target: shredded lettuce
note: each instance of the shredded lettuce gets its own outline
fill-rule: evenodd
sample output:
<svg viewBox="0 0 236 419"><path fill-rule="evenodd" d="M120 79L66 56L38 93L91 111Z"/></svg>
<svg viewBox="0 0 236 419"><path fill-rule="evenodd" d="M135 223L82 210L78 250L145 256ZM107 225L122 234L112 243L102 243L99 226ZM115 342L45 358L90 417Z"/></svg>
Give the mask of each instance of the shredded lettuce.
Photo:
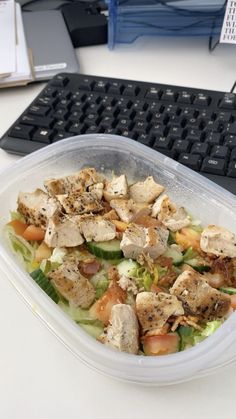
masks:
<svg viewBox="0 0 236 419"><path fill-rule="evenodd" d="M65 248L61 248L55 247L57 248L54 248L51 256L48 260L53 263L57 263L58 265L63 263L64 261L64 259L68 252L67 251Z"/></svg>
<svg viewBox="0 0 236 419"><path fill-rule="evenodd" d="M38 246L37 242L33 244L25 240L24 238L17 235L16 234L11 226L6 226L5 231L7 239L13 252L17 257L20 262L25 268L27 272L31 272L39 267L39 263L34 260L35 258L35 252Z"/></svg>
<svg viewBox="0 0 236 419"><path fill-rule="evenodd" d="M95 288L96 293L95 295L96 299L98 299L104 294L108 287L110 282L108 279L101 279L96 283Z"/></svg>
<svg viewBox="0 0 236 419"><path fill-rule="evenodd" d="M94 338L97 339L103 333L104 329L103 327L97 325L85 324L80 323L79 325L90 335Z"/></svg>
<svg viewBox="0 0 236 419"><path fill-rule="evenodd" d="M10 215L11 221L15 220L19 220L20 221L25 222L25 219L22 214L21 214L17 211L10 211Z"/></svg>
<svg viewBox="0 0 236 419"><path fill-rule="evenodd" d="M58 305L62 308L64 312L68 314L73 320L80 324L88 324L103 327L103 324L98 320L91 315L89 310L80 308L81 307L75 307L71 305L66 304L62 301L59 301Z"/></svg>
<svg viewBox="0 0 236 419"><path fill-rule="evenodd" d="M183 259L184 263L185 261L193 259L197 257L198 256L200 255L194 250L193 249L192 247L189 247L185 252L183 256Z"/></svg>
<svg viewBox="0 0 236 419"><path fill-rule="evenodd" d="M192 327L188 326L181 326L178 328L178 332L181 338L181 350L184 350L196 345L197 344L201 342L206 338L213 334L219 327L222 323L223 322L219 320L215 320L213 321L207 322L205 327L202 331L197 330Z"/></svg>
<svg viewBox="0 0 236 419"><path fill-rule="evenodd" d="M137 279L139 289L140 288L144 288L146 292L147 291L150 291L151 286L153 282L153 280L152 276L146 267L137 267L136 271L133 272L133 276L136 280Z"/></svg>

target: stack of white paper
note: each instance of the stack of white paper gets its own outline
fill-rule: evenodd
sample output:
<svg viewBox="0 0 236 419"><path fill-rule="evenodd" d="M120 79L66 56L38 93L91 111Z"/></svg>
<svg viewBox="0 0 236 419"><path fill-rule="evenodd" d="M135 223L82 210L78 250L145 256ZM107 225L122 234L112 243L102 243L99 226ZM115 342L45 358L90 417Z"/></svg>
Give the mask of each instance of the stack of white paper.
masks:
<svg viewBox="0 0 236 419"><path fill-rule="evenodd" d="M28 82L33 80L33 77L24 31L21 10L20 5L13 0L0 0L0 58L1 56L0 65L0 87L4 87L27 84Z"/></svg>

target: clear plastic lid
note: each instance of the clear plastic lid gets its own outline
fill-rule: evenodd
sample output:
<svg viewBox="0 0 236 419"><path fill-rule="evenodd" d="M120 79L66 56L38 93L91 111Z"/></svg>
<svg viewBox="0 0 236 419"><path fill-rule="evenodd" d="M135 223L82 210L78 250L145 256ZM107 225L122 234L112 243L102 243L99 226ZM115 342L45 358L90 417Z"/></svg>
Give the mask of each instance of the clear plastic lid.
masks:
<svg viewBox="0 0 236 419"><path fill-rule="evenodd" d="M219 367L234 361L236 354L236 313L232 314L214 334L198 345L185 351L160 357L149 357L132 355L115 351L103 345L92 338L77 325L44 293L19 264L8 247L2 231L9 218L9 211L15 209L19 191L31 191L38 187L42 187L45 178L61 176L65 174L72 173L84 167L94 167L100 171L113 171L117 174L126 173L129 179L142 179L148 175L153 175L156 180L165 186L170 196L178 203L183 205L205 224L214 223L236 232L236 197L213 183L176 162L134 141L122 137L98 134L75 137L56 143L26 157L1 172L0 181L0 226L1 230L0 241L0 255L1 267L7 277L18 291L25 302L31 309L71 352L87 365L100 372L116 378L143 384L152 384L165 385L187 380L210 373Z"/></svg>

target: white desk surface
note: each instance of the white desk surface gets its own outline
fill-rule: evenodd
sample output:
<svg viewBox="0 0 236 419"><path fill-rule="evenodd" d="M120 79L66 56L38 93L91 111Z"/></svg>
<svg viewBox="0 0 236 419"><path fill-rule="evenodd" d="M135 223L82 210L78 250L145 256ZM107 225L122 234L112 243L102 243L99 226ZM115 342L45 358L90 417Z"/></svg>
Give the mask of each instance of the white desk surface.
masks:
<svg viewBox="0 0 236 419"><path fill-rule="evenodd" d="M183 384L160 388L151 388L121 383L99 375L86 367L73 357L24 305L6 279L0 273L0 419L76 419L80 418L91 419L140 419L145 417L174 419L206 419L235 419L236 365L218 372L217 375ZM213 53L208 54L207 39L173 39L143 38L134 44L117 47L112 53L104 46L81 48L78 52L81 73L157 82L225 91L229 91L236 77L236 51L234 46L219 46ZM0 137L4 133L43 87L42 83L20 88L14 88L0 91ZM0 168L14 163L19 157L7 154L0 149Z"/></svg>

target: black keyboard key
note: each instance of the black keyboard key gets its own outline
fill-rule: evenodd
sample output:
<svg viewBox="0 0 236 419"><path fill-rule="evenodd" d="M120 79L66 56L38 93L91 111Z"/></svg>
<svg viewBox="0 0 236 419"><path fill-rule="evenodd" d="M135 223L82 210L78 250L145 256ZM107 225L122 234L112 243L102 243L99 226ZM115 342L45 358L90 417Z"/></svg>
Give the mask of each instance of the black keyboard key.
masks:
<svg viewBox="0 0 236 419"><path fill-rule="evenodd" d="M42 96L38 98L35 104L37 106L43 106L50 107L54 107L58 101L58 99L57 98L53 98L48 96Z"/></svg>
<svg viewBox="0 0 236 419"><path fill-rule="evenodd" d="M152 123L157 124L155 123L160 124L166 125L167 124L169 120L169 116L167 114L161 113L154 113L151 117L151 113L150 116L150 118L152 122Z"/></svg>
<svg viewBox="0 0 236 419"><path fill-rule="evenodd" d="M56 97L54 96L56 96L58 92L55 88L51 87L47 87L43 90L43 94L46 96Z"/></svg>
<svg viewBox="0 0 236 419"><path fill-rule="evenodd" d="M10 130L9 135L12 137L24 139L29 140L32 138L32 135L35 130L33 126L30 126L18 124L19 125L16 125Z"/></svg>
<svg viewBox="0 0 236 419"><path fill-rule="evenodd" d="M145 145L150 146L153 144L153 140L150 136L149 134L145 133L141 133L139 136L138 134L137 141Z"/></svg>
<svg viewBox="0 0 236 419"><path fill-rule="evenodd" d="M135 117L135 121L142 121L147 122L145 121L149 122L151 118L151 115L149 111L140 111L140 110L136 112Z"/></svg>
<svg viewBox="0 0 236 419"><path fill-rule="evenodd" d="M135 100L134 102L133 100L132 109L135 111L143 111L147 110L149 106L147 102L142 100Z"/></svg>
<svg viewBox="0 0 236 419"><path fill-rule="evenodd" d="M100 132L99 131L99 129L97 125L90 125L85 131L86 134L92 133L92 134Z"/></svg>
<svg viewBox="0 0 236 419"><path fill-rule="evenodd" d="M172 148L173 151L180 153L184 152L188 152L190 147L190 142L186 140L176 140L174 143L173 147Z"/></svg>
<svg viewBox="0 0 236 419"><path fill-rule="evenodd" d="M54 116L57 120L62 119L66 120L68 118L69 114L70 113L66 110L62 109L58 109L54 112Z"/></svg>
<svg viewBox="0 0 236 419"><path fill-rule="evenodd" d="M197 94L193 102L195 106L204 106L204 107L209 105L211 101L211 99L208 94L202 93L197 93Z"/></svg>
<svg viewBox="0 0 236 419"><path fill-rule="evenodd" d="M74 111L69 115L67 114L64 116L65 120L68 115L69 117L69 121L73 123L74 122L80 122L83 118L84 120L84 114L82 112L78 111Z"/></svg>
<svg viewBox="0 0 236 419"><path fill-rule="evenodd" d="M200 155L194 154L185 153L181 153L178 159L179 162L195 171L199 171L199 170L201 166L202 159Z"/></svg>
<svg viewBox="0 0 236 419"><path fill-rule="evenodd" d="M119 131L119 135L124 136L124 137L133 139L134 137L136 140L137 136L138 135L136 135L131 131L124 129L120 129Z"/></svg>
<svg viewBox="0 0 236 419"><path fill-rule="evenodd" d="M66 99L61 99L56 105L55 109L58 110L58 109L67 110L70 108L71 108L71 107L73 103L70 101Z"/></svg>
<svg viewBox="0 0 236 419"><path fill-rule="evenodd" d="M211 152L211 156L216 158L227 159L227 158L229 155L229 148L225 146L216 145L212 148Z"/></svg>
<svg viewBox="0 0 236 419"><path fill-rule="evenodd" d="M44 117L50 112L51 108L52 107L46 106L39 106L33 105L29 107L28 112L29 114L34 115L41 117Z"/></svg>
<svg viewBox="0 0 236 419"><path fill-rule="evenodd" d="M95 83L93 87L93 91L106 93L108 89L108 83L106 83L103 81L99 81L95 82Z"/></svg>
<svg viewBox="0 0 236 419"><path fill-rule="evenodd" d="M155 100L159 99L159 97L161 93L161 91L156 87L150 87L146 92L145 96L146 98Z"/></svg>
<svg viewBox="0 0 236 419"><path fill-rule="evenodd" d="M115 112L113 107L113 114L117 115L118 113L119 117L120 118L133 119L135 116L136 115L134 110L132 108L130 109L121 109L121 110L117 112L115 109ZM103 114L103 116L105 112L104 110ZM144 112L143 110L142 112Z"/></svg>
<svg viewBox="0 0 236 419"><path fill-rule="evenodd" d="M83 90L87 91L91 91L94 83L91 79L85 77L80 80L79 85L78 87Z"/></svg>
<svg viewBox="0 0 236 419"><path fill-rule="evenodd" d="M68 138L72 136L70 133L67 133L63 131L61 132L59 132L55 134L52 138L52 143L62 140L66 138Z"/></svg>
<svg viewBox="0 0 236 419"><path fill-rule="evenodd" d="M225 131L230 134L236 135L236 121L231 124L227 124L225 128Z"/></svg>
<svg viewBox="0 0 236 419"><path fill-rule="evenodd" d="M236 95L232 93L226 93L222 99L219 104L219 108L226 109L232 109L232 110L236 109Z"/></svg>
<svg viewBox="0 0 236 419"><path fill-rule="evenodd" d="M191 142L200 142L202 137L202 132L196 129L191 129L187 130L185 134L186 140L190 141Z"/></svg>
<svg viewBox="0 0 236 419"><path fill-rule="evenodd" d="M69 127L68 132L72 134L77 135L82 134L85 130L86 126L85 128L84 123L76 122L74 123Z"/></svg>
<svg viewBox="0 0 236 419"><path fill-rule="evenodd" d="M235 148L236 146L236 135L229 135L229 134L225 136L224 145L230 148L231 149Z"/></svg>
<svg viewBox="0 0 236 419"><path fill-rule="evenodd" d="M176 151L167 149L159 148L155 148L155 150L168 157L174 159L176 159L178 154Z"/></svg>
<svg viewBox="0 0 236 419"><path fill-rule="evenodd" d="M232 118L232 114L229 112L219 112L216 116L217 121L222 122L228 123L231 122Z"/></svg>
<svg viewBox="0 0 236 419"><path fill-rule="evenodd" d="M33 135L32 139L33 141L37 141L43 143L50 144L51 140L53 136L53 131L49 129L44 129L46 128L41 129L39 128Z"/></svg>
<svg viewBox="0 0 236 419"><path fill-rule="evenodd" d="M132 127L133 125L132 121L127 118L120 118L118 122L120 127L126 129L130 129L131 125ZM138 122L137 121L136 126L140 125L142 124ZM142 127L146 125L143 122Z"/></svg>
<svg viewBox="0 0 236 419"><path fill-rule="evenodd" d="M105 116L100 122L100 124L104 129L106 133L106 129L113 128L117 124L117 120L113 120L115 119L111 116L109 117L110 116Z"/></svg>
<svg viewBox="0 0 236 419"><path fill-rule="evenodd" d="M179 106L171 104L170 104L166 106L165 106L163 110L164 111L166 115L170 116L175 115L179 115L180 111L180 110Z"/></svg>
<svg viewBox="0 0 236 419"><path fill-rule="evenodd" d="M126 85L122 93L125 96L130 96L134 97L138 94L140 89L139 88L137 85L129 83L129 84Z"/></svg>
<svg viewBox="0 0 236 419"><path fill-rule="evenodd" d="M110 84L109 82L108 90L109 94L119 95L121 94L123 89L123 85L121 83L115 82L111 82Z"/></svg>
<svg viewBox="0 0 236 419"><path fill-rule="evenodd" d="M169 136L172 140L181 139L183 136L183 128L182 128L179 126L170 126L168 132L168 138Z"/></svg>
<svg viewBox="0 0 236 419"><path fill-rule="evenodd" d="M205 137L204 142L212 146L216 145L220 145L221 144L221 140L222 136L220 133L211 132L207 132L206 134L205 132Z"/></svg>
<svg viewBox="0 0 236 419"><path fill-rule="evenodd" d="M231 177L236 178L236 163L235 161L231 161L229 164L227 174L227 176Z"/></svg>
<svg viewBox="0 0 236 419"><path fill-rule="evenodd" d="M166 131L166 127L161 124L153 124L151 128L151 132L153 136L164 136Z"/></svg>
<svg viewBox="0 0 236 419"><path fill-rule="evenodd" d="M204 157L208 154L209 146L207 143L195 142L192 147L191 150L191 154L196 154L200 155Z"/></svg>
<svg viewBox="0 0 236 419"><path fill-rule="evenodd" d="M211 157L205 157L202 164L201 171L208 173L219 175L225 175L226 169L226 165L224 160Z"/></svg>
<svg viewBox="0 0 236 419"><path fill-rule="evenodd" d="M94 114L90 113L92 114L87 114L83 120L84 123L88 125L95 125L93 124L97 125L99 121L99 118L97 114Z"/></svg>
<svg viewBox="0 0 236 419"><path fill-rule="evenodd" d="M62 119L58 120L57 120L54 125L54 129L60 131L64 130L66 131L68 127L69 126L68 121L66 121Z"/></svg>
<svg viewBox="0 0 236 419"><path fill-rule="evenodd" d="M41 117L34 116L30 115L25 115L20 119L20 123L26 125L34 126L44 128L52 128L53 124L54 124L54 120L48 117L41 118Z"/></svg>
<svg viewBox="0 0 236 419"><path fill-rule="evenodd" d="M166 149L164 150L170 149L173 143L173 140L171 138L165 137L161 137L156 139L155 140L153 146L154 149Z"/></svg>
<svg viewBox="0 0 236 419"><path fill-rule="evenodd" d="M205 126L205 131L218 132L220 132L221 124L216 120L217 121L210 120L210 122L209 120Z"/></svg>
<svg viewBox="0 0 236 419"><path fill-rule="evenodd" d="M56 75L53 79L52 78L51 85L58 87L64 87L68 84L69 80L70 79L66 76L62 74L60 74Z"/></svg>
<svg viewBox="0 0 236 419"><path fill-rule="evenodd" d="M234 149L233 149L230 156L230 160L236 161L236 148Z"/></svg>
<svg viewBox="0 0 236 419"><path fill-rule="evenodd" d="M189 92L185 91L181 91L178 96L177 101L178 102L184 104L191 104L193 99L193 95Z"/></svg>
<svg viewBox="0 0 236 419"><path fill-rule="evenodd" d="M185 120L189 120L191 118L196 118L194 117L198 116L198 112L196 112L196 110L192 108L186 107L187 108L183 108L181 112L181 116L185 118L187 119Z"/></svg>
<svg viewBox="0 0 236 419"><path fill-rule="evenodd" d="M161 100L164 101L168 101L175 102L175 101L177 97L177 93L172 89L166 89L163 93L161 97Z"/></svg>

